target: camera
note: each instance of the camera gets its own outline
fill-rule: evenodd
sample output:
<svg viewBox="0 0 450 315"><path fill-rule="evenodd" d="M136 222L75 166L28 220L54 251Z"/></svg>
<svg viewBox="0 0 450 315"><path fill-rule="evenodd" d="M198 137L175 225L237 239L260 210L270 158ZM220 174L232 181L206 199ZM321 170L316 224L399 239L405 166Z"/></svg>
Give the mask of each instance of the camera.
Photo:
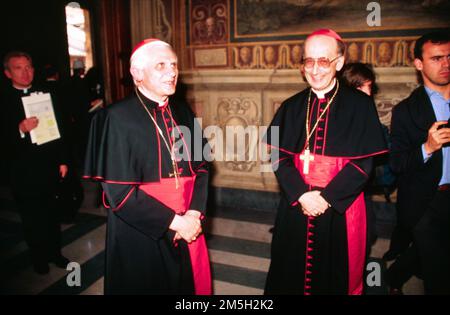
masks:
<svg viewBox="0 0 450 315"><path fill-rule="evenodd" d="M446 124L445 124L438 126L437 130L438 128L438 130L444 128L450 128L450 117L449 119Z"/></svg>

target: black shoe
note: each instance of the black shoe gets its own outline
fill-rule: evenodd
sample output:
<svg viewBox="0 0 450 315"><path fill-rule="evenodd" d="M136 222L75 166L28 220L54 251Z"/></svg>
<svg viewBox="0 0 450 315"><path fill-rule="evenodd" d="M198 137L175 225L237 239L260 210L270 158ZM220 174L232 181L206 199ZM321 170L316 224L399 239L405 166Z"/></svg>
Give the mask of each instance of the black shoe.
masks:
<svg viewBox="0 0 450 315"><path fill-rule="evenodd" d="M394 252L394 251L389 250L383 255L382 259L385 261L390 261L396 259L399 254L399 253Z"/></svg>
<svg viewBox="0 0 450 315"><path fill-rule="evenodd" d="M35 263L33 266L34 271L39 274L42 275L48 274L49 272L49 265L46 263Z"/></svg>
<svg viewBox="0 0 450 315"><path fill-rule="evenodd" d="M57 267L61 268L66 269L67 265L71 262L67 258L61 255L58 256L52 259L50 259L50 262L55 264Z"/></svg>

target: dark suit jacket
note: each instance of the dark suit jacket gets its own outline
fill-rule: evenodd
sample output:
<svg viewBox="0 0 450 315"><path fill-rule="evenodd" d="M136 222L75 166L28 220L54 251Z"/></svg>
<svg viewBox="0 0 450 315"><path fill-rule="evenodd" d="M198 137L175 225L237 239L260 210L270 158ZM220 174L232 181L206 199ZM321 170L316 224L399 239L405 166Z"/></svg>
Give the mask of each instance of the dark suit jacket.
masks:
<svg viewBox="0 0 450 315"><path fill-rule="evenodd" d="M422 144L426 142L428 134L428 130L436 120L436 117L430 100L423 85L412 92L410 96L401 102L393 109L391 125L391 139L392 143L390 155L390 165L393 171L399 174L398 185L398 196L397 200L398 218L403 226L412 229L424 213L435 194L442 174L442 150L437 150L425 164L422 153Z"/></svg>
<svg viewBox="0 0 450 315"><path fill-rule="evenodd" d="M1 121L2 139L7 148L3 157L6 164L6 172L9 173L9 181L15 193L35 194L50 193L56 184L59 178L59 165L64 164L68 164L68 159L67 148L63 141L65 132L64 125L64 120L58 108L57 100L52 95L53 105L61 136L61 138L41 145L32 144L29 133L26 133L24 138L20 138L19 128L19 124L25 117L21 96L25 96L21 90L8 86L1 92L0 101L2 109ZM33 85L28 94L36 91L49 92L48 90Z"/></svg>

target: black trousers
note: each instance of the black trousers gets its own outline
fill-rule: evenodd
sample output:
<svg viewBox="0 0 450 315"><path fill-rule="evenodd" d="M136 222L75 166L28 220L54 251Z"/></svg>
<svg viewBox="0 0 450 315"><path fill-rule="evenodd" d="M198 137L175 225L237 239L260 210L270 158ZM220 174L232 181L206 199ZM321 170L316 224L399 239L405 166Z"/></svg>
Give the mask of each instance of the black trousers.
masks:
<svg viewBox="0 0 450 315"><path fill-rule="evenodd" d="M387 274L389 285L393 288L400 288L414 275L420 273L424 281L425 294L450 294L450 191L438 191L424 214L415 227L412 232L412 244L404 251L399 256L393 264L389 267Z"/></svg>
<svg viewBox="0 0 450 315"><path fill-rule="evenodd" d="M421 273L421 268L419 256L416 244L413 242L410 246L399 255L392 265L388 268L387 273L387 280L390 287L393 288L401 289L406 282L414 275Z"/></svg>
<svg viewBox="0 0 450 315"><path fill-rule="evenodd" d="M392 233L391 238L389 251L394 252L399 255L388 269L387 272L387 280L390 287L393 288L401 289L406 282L414 275L421 274L420 262L416 245L413 241L413 229L397 219L397 223Z"/></svg>
<svg viewBox="0 0 450 315"><path fill-rule="evenodd" d="M30 251L33 264L39 264L46 263L61 254L61 233L59 221L51 194L41 193L24 193L15 191L14 195L22 222L25 239Z"/></svg>
<svg viewBox="0 0 450 315"><path fill-rule="evenodd" d="M414 241L417 247L418 254L422 268L425 292L427 294L450 294L450 191L438 191L435 196L429 208L417 225L414 230Z"/></svg>
<svg viewBox="0 0 450 315"><path fill-rule="evenodd" d="M395 227L392 233L391 238L390 244L389 251L399 254L407 250L410 246L413 240L413 234L411 229L400 222L398 222Z"/></svg>

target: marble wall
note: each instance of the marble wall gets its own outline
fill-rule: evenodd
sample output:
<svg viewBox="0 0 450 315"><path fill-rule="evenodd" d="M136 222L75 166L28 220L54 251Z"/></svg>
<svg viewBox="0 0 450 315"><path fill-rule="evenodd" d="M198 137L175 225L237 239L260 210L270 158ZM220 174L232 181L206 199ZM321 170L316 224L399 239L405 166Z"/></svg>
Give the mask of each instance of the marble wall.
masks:
<svg viewBox="0 0 450 315"><path fill-rule="evenodd" d="M182 75L182 80L188 87L188 99L198 117L202 117L202 125L204 129L210 126L219 126L223 131L228 126L240 126L244 128L251 126L268 126L274 114L283 100L307 87L301 76L297 70L252 70L218 70L184 71ZM263 162L259 157L256 161L250 158L243 161L237 161L234 155L227 161L214 161L215 170L212 184L217 187L240 188L267 191L277 191L278 187L273 172L267 172L267 165L263 155ZM416 86L414 68L377 68L377 75L380 88L380 92L376 98L376 102L381 122L389 126L392 107L411 93ZM250 157L253 148L251 139L247 139L245 146L246 157ZM215 135L208 133L213 146L217 145ZM259 135L255 134L254 141L260 141Z"/></svg>

